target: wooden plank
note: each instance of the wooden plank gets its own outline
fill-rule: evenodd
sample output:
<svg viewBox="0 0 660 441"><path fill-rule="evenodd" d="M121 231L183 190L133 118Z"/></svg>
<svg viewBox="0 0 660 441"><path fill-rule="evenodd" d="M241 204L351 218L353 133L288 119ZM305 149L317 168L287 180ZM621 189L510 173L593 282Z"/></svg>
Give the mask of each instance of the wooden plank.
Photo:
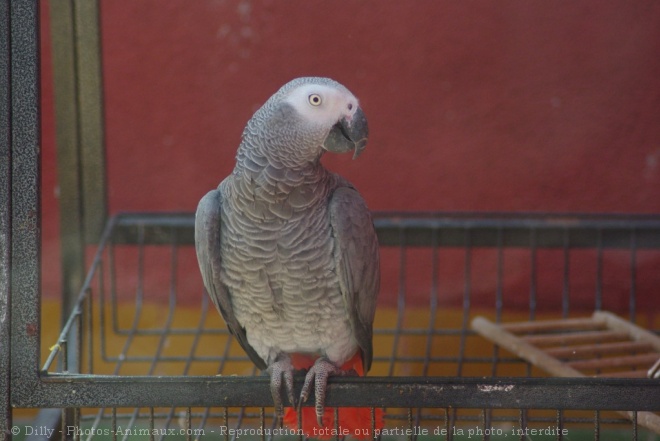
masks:
<svg viewBox="0 0 660 441"><path fill-rule="evenodd" d="M590 344L551 348L544 349L546 353L557 358L583 358L591 356L602 356L623 353L631 354L637 352L649 352L653 350L653 346L645 342L633 342L626 341L619 342L596 344Z"/></svg>
<svg viewBox="0 0 660 441"><path fill-rule="evenodd" d="M522 339L503 329L499 326L482 317L476 317L471 323L472 328L478 333L488 339L495 342L506 349L534 365L556 376L565 377L578 377L583 376L580 372L568 366Z"/></svg>
<svg viewBox="0 0 660 441"><path fill-rule="evenodd" d="M585 360L573 361L565 364L579 370L602 369L622 367L642 367L646 370L650 366L660 357L660 354L656 353L652 353L646 354L628 356L600 358Z"/></svg>
<svg viewBox="0 0 660 441"><path fill-rule="evenodd" d="M593 315L594 318L600 320L604 320L608 328L620 332L625 332L630 336L632 340L644 342L651 344L656 350L660 352L660 337L617 316L611 313L603 311L596 311Z"/></svg>
<svg viewBox="0 0 660 441"><path fill-rule="evenodd" d="M566 330L596 330L605 328L605 321L596 321L591 318L575 318L573 319L565 319L523 322L502 324L501 327L514 334L547 332L551 331Z"/></svg>
<svg viewBox="0 0 660 441"><path fill-rule="evenodd" d="M622 341L627 339L628 335L627 333L618 331L595 331L591 332L584 332L566 333L547 335L537 335L520 337L531 344L541 346L551 346L582 343L592 343L618 341Z"/></svg>
<svg viewBox="0 0 660 441"><path fill-rule="evenodd" d="M645 411L637 412L637 421L638 425L642 426L654 431L656 433L660 434L660 416L654 413ZM633 412L629 411L621 411L619 413L627 417L631 420L633 420Z"/></svg>

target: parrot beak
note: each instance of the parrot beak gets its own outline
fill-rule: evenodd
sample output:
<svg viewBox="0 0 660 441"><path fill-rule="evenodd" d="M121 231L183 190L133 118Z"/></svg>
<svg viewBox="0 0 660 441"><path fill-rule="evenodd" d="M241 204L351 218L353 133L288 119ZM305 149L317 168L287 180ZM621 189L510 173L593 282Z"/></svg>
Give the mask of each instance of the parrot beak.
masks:
<svg viewBox="0 0 660 441"><path fill-rule="evenodd" d="M354 150L353 159L357 158L366 147L368 136L368 126L366 116L359 106L350 119L345 117L338 121L331 129L323 144L323 148L328 151L338 153L342 153Z"/></svg>

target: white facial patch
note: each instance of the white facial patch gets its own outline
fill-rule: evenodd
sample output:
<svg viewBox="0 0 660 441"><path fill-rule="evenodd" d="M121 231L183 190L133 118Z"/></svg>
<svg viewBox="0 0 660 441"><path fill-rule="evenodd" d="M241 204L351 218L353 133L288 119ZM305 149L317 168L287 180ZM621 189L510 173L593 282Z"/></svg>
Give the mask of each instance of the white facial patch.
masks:
<svg viewBox="0 0 660 441"><path fill-rule="evenodd" d="M343 117L352 117L358 107L358 100L348 91L327 86L312 84L306 84L298 87L291 91L285 101L295 108L299 114L315 125L320 125L330 127Z"/></svg>

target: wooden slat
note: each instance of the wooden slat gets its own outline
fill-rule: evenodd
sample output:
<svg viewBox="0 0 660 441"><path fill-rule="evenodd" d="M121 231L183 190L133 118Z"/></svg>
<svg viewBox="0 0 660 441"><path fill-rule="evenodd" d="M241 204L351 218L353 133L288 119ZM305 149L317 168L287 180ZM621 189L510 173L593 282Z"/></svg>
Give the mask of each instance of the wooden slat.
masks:
<svg viewBox="0 0 660 441"><path fill-rule="evenodd" d="M580 372L568 366L522 339L514 335L495 324L484 318L477 317L472 321L471 325L477 332L491 340L534 365L556 376L565 377L578 377L583 376Z"/></svg>
<svg viewBox="0 0 660 441"><path fill-rule="evenodd" d="M645 342L651 344L660 353L660 337L625 320L611 313L602 311L598 311L593 314L594 319L600 320L604 320L608 328L619 332L623 332L629 335L632 340Z"/></svg>
<svg viewBox="0 0 660 441"><path fill-rule="evenodd" d="M593 344L579 345L562 347L550 348L545 349L545 353L557 358L583 358L591 356L600 356L623 353L628 353L628 354L644 352L649 352L654 349L651 344L644 342L634 342L625 341L611 343Z"/></svg>
<svg viewBox="0 0 660 441"><path fill-rule="evenodd" d="M596 321L591 318L575 318L573 319L566 319L522 322L502 324L501 327L514 334L529 333L535 333L564 330L593 330L604 329L606 326L604 321Z"/></svg>
<svg viewBox="0 0 660 441"><path fill-rule="evenodd" d="M541 346L546 346L568 344L606 342L627 340L625 339L629 336L626 333L618 331L595 331L591 332L582 332L566 333L547 335L541 335L523 336L522 339L531 344Z"/></svg>
<svg viewBox="0 0 660 441"><path fill-rule="evenodd" d="M656 433L660 434L660 416L656 414L651 412L642 411L637 413L637 421L638 425L642 426L654 431ZM627 411L622 411L618 413L628 417L631 420L633 420L633 412Z"/></svg>
<svg viewBox="0 0 660 441"><path fill-rule="evenodd" d="M621 367L633 367L637 366L642 367L646 370L660 357L660 354L656 353L651 353L649 354L645 354L629 356L613 357L600 358L568 362L565 364L579 370L616 368Z"/></svg>

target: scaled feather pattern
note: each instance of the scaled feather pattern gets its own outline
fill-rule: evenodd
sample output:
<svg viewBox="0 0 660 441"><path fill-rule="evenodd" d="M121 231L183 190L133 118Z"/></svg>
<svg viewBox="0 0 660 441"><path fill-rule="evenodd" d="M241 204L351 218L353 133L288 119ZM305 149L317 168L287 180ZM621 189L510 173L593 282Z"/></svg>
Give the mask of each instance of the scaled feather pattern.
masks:
<svg viewBox="0 0 660 441"><path fill-rule="evenodd" d="M283 389L290 404L295 404L292 376L294 371L307 368L306 381L298 401L304 402L315 389L315 422L321 427L335 424L324 407L327 378L334 375L364 374L371 368L373 325L380 280L378 246L370 212L357 190L345 179L327 170L320 161L326 151L340 153L352 151L355 158L364 150L368 136L367 121L357 99L348 89L331 79L310 77L293 80L286 84L255 113L244 130L233 172L201 199L196 213L195 242L199 265L207 292L226 322L230 331L254 363L271 375L271 389L277 416L283 417ZM340 422L345 425L352 419L359 428L371 420L369 408L339 410ZM377 416L377 426L383 427L381 411ZM290 422L291 409L284 421Z"/></svg>

